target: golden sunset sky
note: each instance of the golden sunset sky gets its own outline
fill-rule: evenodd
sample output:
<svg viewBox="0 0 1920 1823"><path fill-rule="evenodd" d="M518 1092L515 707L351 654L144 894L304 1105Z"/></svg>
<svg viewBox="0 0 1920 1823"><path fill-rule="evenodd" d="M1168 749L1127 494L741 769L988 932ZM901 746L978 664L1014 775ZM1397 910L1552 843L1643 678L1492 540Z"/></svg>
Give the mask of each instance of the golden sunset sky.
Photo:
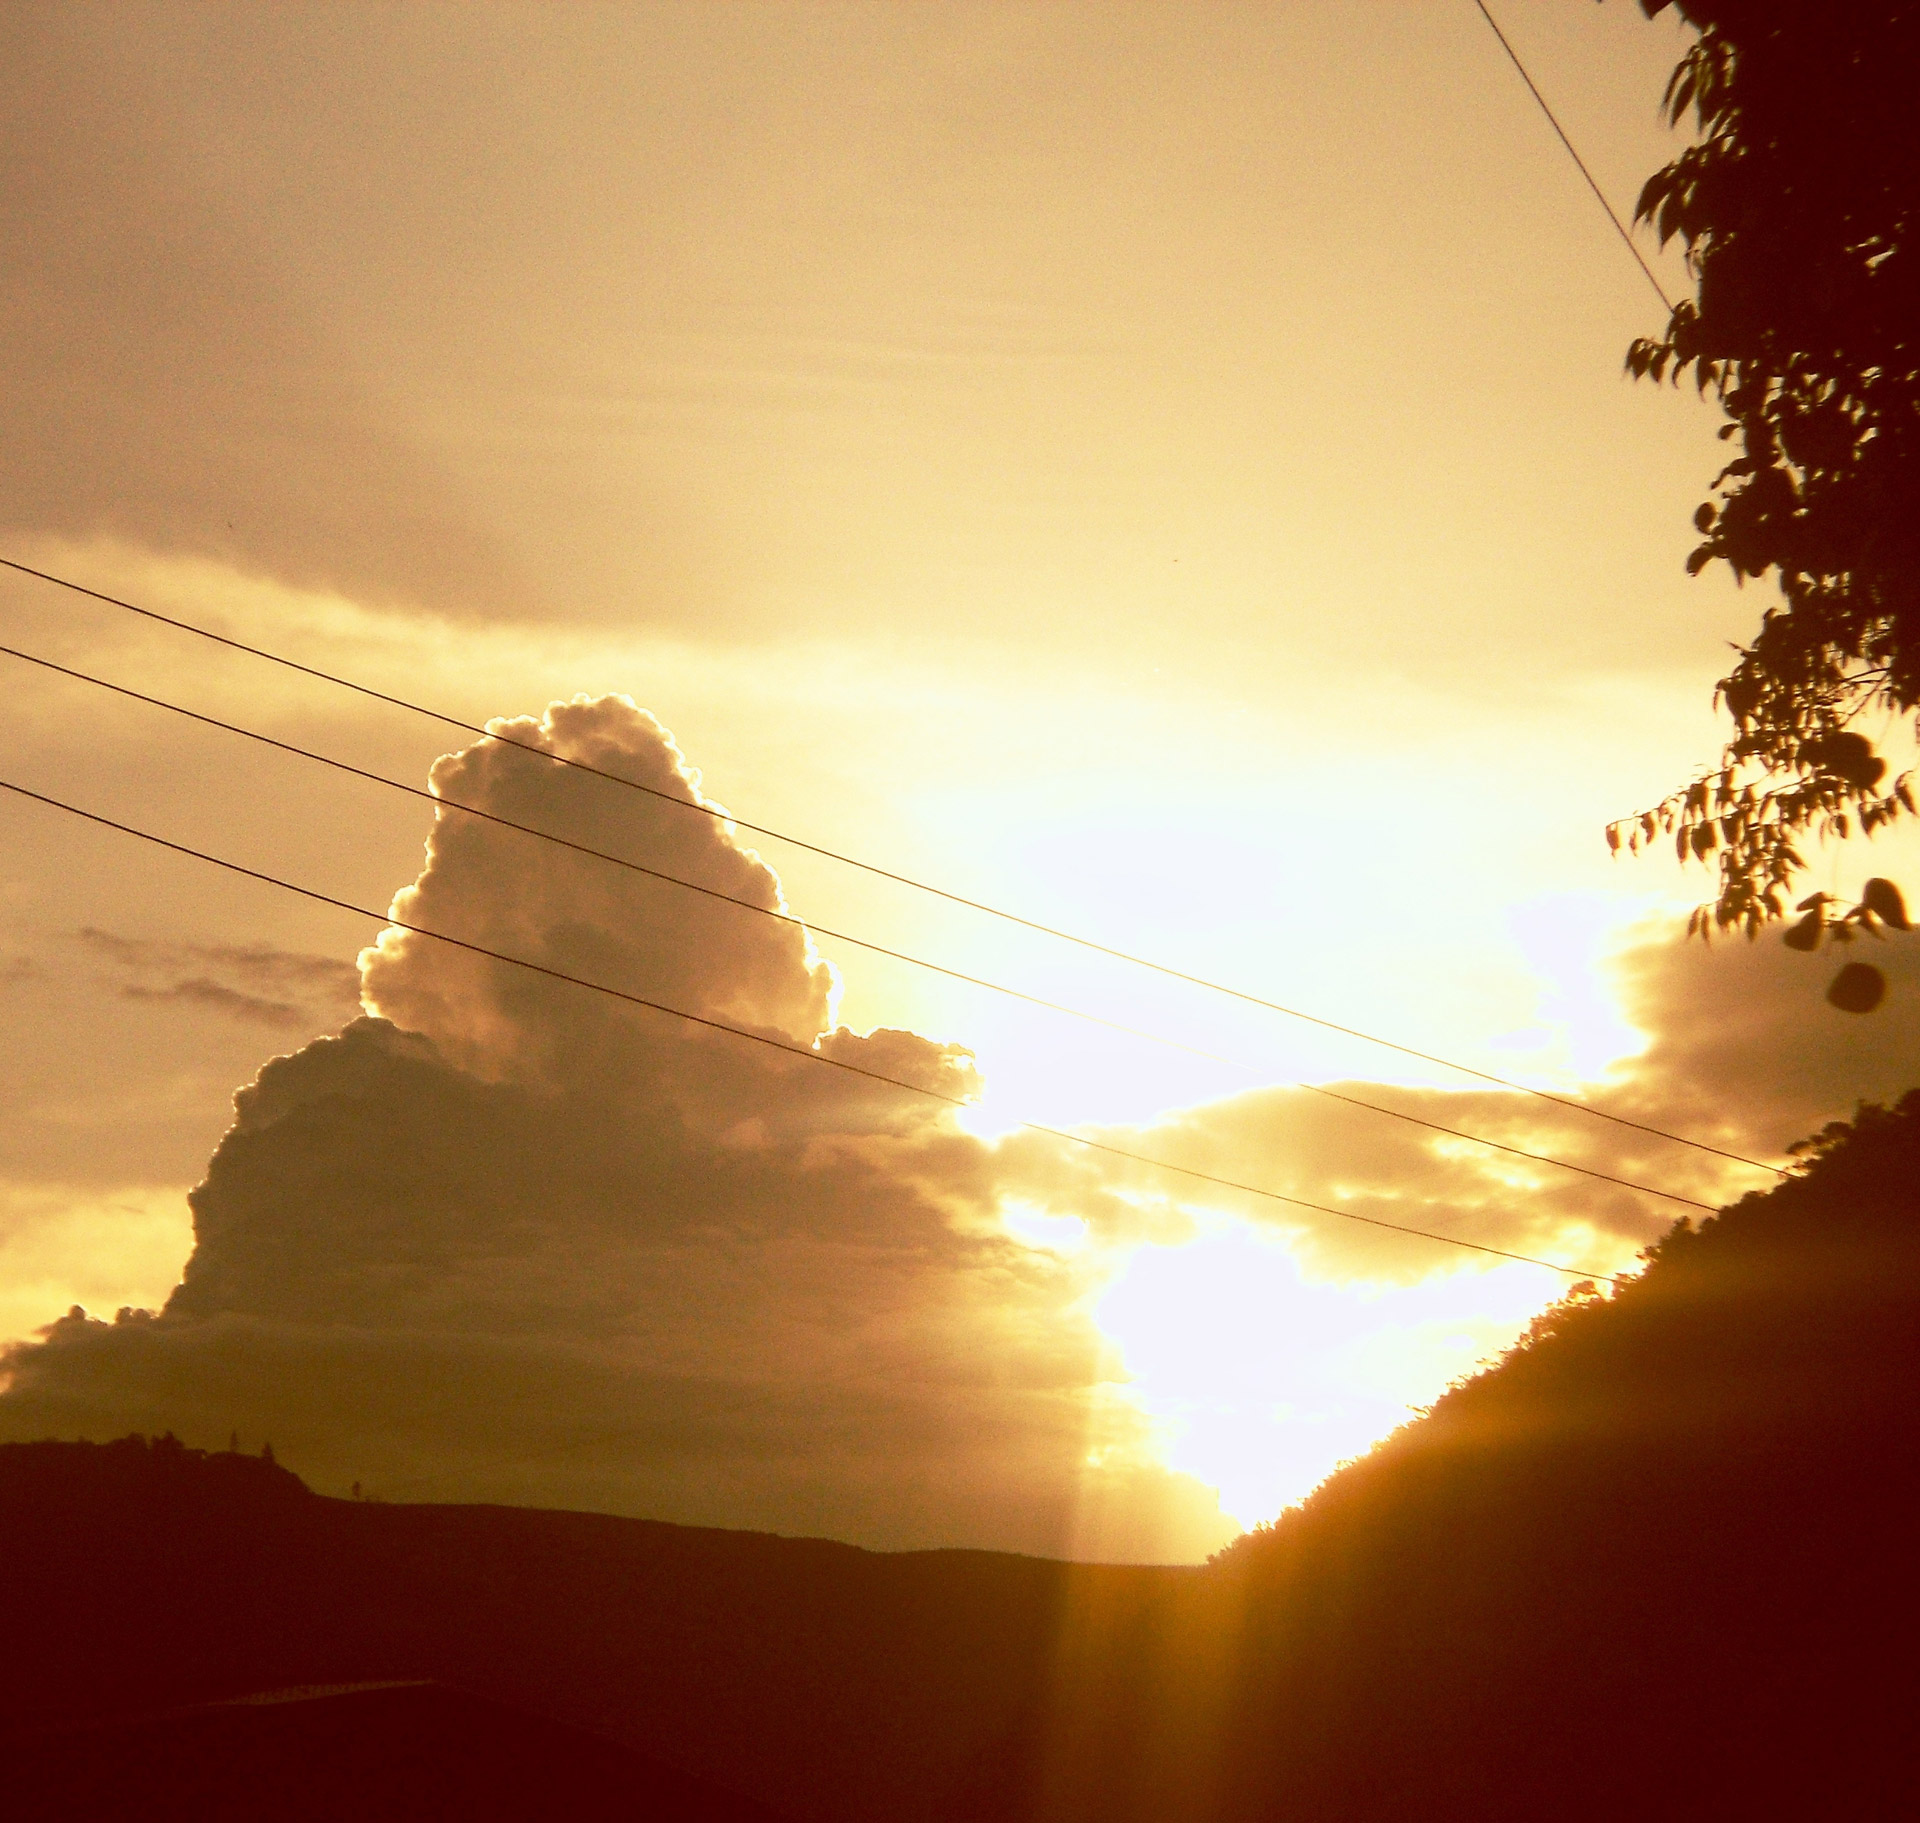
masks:
<svg viewBox="0 0 1920 1823"><path fill-rule="evenodd" d="M1718 756L1711 688L1766 595L1683 573L1692 510L1722 456L1707 406L1622 376L1627 342L1662 326L1659 306L1469 0L1222 3L149 4L10 4L2 11L0 554L475 721L525 716L530 737L845 854L1287 1005L1756 1157L1916 1078L1915 962L1891 946L1889 1011L1852 1023L1822 1005L1823 973L1777 944L1683 951L1675 927L1707 876L1609 858L1601 831ZM907 1543L1193 1558L1277 1510L1515 1336L1567 1278L1286 1210L1022 1131L1033 1120L1298 1197L1601 1271L1622 1271L1680 1208L1303 1094L1302 1079L1713 1203L1771 1178L1104 959L780 843L571 778L491 746L441 766L476 802L791 908L800 917L1216 1054L1157 1046L628 879L503 831L446 831L417 896L449 930L708 1014L959 1084L975 1058L982 1099L961 1117L454 958L379 928L9 798L0 808L0 1338L18 1340L0 1433L264 1437L324 1490L529 1501ZM7 659L4 778L373 908L421 876L429 808ZM419 785L458 734L13 574L0 584L0 641ZM1617 205L1678 146L1657 108L1683 33L1624 0L1506 0L1494 10ZM1815 884L1845 889L1912 856L1891 842L1818 858ZM234 1098L276 1056L220 1158Z"/></svg>

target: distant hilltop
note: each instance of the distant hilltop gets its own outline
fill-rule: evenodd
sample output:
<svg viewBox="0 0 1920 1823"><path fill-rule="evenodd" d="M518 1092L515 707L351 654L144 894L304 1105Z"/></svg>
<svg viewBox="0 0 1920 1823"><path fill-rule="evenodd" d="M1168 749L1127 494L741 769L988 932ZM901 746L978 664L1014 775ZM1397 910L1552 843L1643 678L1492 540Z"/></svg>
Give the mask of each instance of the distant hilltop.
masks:
<svg viewBox="0 0 1920 1823"><path fill-rule="evenodd" d="M0 1502L17 1499L67 1500L84 1503L113 1499L116 1494L146 1501L171 1495L197 1502L284 1500L311 1495L300 1476L278 1463L269 1444L257 1455L241 1453L237 1448L216 1452L187 1446L170 1433L152 1439L136 1434L105 1443L46 1441L0 1444Z"/></svg>
<svg viewBox="0 0 1920 1823"><path fill-rule="evenodd" d="M386 1683L396 1712L436 1688L641 1757L712 1796L807 1823L1255 1823L1255 1819L1453 1819L1897 1815L1920 1809L1910 1743L1920 1616L1911 1544L1920 1473L1920 1093L1819 1135L1787 1180L1652 1248L1643 1274L1610 1296L1577 1294L1546 1315L1519 1346L1285 1516L1200 1568L1089 1566L967 1551L882 1554L830 1543L571 1513L354 1502L321 1497L261 1456L191 1450L172 1440L0 1446L0 1542L10 1571L3 1704L16 1745L254 1692Z"/></svg>

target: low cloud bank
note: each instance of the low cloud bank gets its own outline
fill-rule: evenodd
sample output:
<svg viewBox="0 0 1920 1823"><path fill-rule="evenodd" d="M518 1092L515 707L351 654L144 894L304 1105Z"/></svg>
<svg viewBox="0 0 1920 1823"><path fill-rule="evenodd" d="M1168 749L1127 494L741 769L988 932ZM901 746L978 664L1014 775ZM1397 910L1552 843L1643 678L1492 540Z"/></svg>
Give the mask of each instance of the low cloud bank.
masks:
<svg viewBox="0 0 1920 1823"><path fill-rule="evenodd" d="M76 1312L5 1357L0 1436L175 1430L197 1442L264 1437L320 1484L409 1498L522 1500L905 1545L953 1544L1147 1558L1201 1555L1233 1532L1208 1486L1165 1467L1153 1421L1125 1392L1127 1364L1094 1322L1093 1302L1129 1253L1224 1218L1283 1232L1308 1277L1396 1286L1479 1270L1471 1255L1227 1191L1029 1132L989 1144L962 1130L943 1103L391 929L360 960L366 1016L259 1071L192 1199L195 1251L165 1308L103 1323ZM446 811L393 915L900 1079L964 1095L977 1080L965 1049L907 1032L835 1027L835 978L803 931ZM1666 1226L1672 1211L1636 1193L1450 1140L1289 1089L1267 1088L1097 1136L1160 1159L1492 1246L1615 1267ZM1911 1024L1854 1022L1809 1074L1782 1067L1797 1038L1830 1018L1802 962L1771 945L1729 956L1649 948L1628 962L1642 1022L1666 1036L1594 1094L1624 1112L1767 1153L1833 1112L1836 1081L1884 1094L1913 1073ZM700 813L699 784L665 730L623 698L566 703L502 731L653 786L675 804L484 742L436 763L437 791L780 910L780 882L724 821ZM1714 1200L1755 1178L1647 1136L1505 1092L1448 1093L1359 1086L1411 1113ZM1001 1219L1013 1207L1084 1222L1088 1243L1067 1252L1021 1242ZM175 961L96 938L96 947L160 992ZM1888 950L1900 994L1920 987L1906 949Z"/></svg>

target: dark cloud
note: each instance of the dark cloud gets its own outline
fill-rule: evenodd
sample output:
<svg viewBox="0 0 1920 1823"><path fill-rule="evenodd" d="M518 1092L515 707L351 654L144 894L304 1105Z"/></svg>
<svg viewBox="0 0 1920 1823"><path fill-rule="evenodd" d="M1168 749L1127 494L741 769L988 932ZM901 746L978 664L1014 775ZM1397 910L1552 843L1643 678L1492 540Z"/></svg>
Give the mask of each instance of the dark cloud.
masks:
<svg viewBox="0 0 1920 1823"><path fill-rule="evenodd" d="M972 1540L1059 1550L1078 1540L1081 1465L1091 1441L1087 1394L1110 1370L1071 1267L990 1231L977 1148L913 1111L876 1133L868 1106L849 1130L817 1106L806 1130L744 1141L701 1133L656 1098L652 1071L593 1090L486 1081L447 1062L428 1038L368 1018L262 1070L193 1200L197 1245L182 1284L161 1314L106 1326L71 1319L15 1359L7 1428L98 1430L156 1421L216 1438L231 1426L270 1436L325 1480L361 1479L392 1492L520 1497L904 1543ZM1144 1475L1179 1526L1131 1511L1108 1543L1151 1553L1188 1548L1199 1491ZM736 1114L782 1104L782 1072L762 1065L759 1080L735 1075Z"/></svg>
<svg viewBox="0 0 1920 1823"><path fill-rule="evenodd" d="M1920 935L1896 935L1806 954L1787 949L1773 931L1750 943L1736 940L1712 946L1651 940L1627 952L1618 968L1628 1014L1650 1037L1648 1048L1594 1090L1596 1100L1614 1111L1688 1131L1741 1151L1768 1157L1863 1099L1890 1103L1920 1080ZM1856 959L1875 963L1889 979L1888 997L1879 1011L1867 1017L1840 1012L1825 1003L1825 989L1843 962Z"/></svg>
<svg viewBox="0 0 1920 1823"><path fill-rule="evenodd" d="M267 1435L326 1486L358 1480L396 1494L531 1500L904 1544L957 1543L1149 1556L1194 1554L1228 1532L1199 1484L1158 1467L1148 1421L1116 1391L1125 1369L1088 1314L1105 1272L1123 1251L1233 1217L1285 1233L1311 1275L1389 1286L1484 1266L1476 1257L1026 1132L989 1144L963 1130L947 1104L390 929L361 958L367 1016L260 1069L193 1197L195 1252L165 1309L105 1324L72 1316L8 1357L0 1432L88 1434L171 1428L196 1439ZM834 978L801 929L608 868L498 827L446 813L395 915L939 1092L965 1094L976 1079L966 1050L898 1029L859 1034L833 1024ZM1096 1137L1161 1160L1383 1220L1577 1264L1620 1265L1669 1224L1675 1211L1642 1195L1284 1088L1264 1088ZM1834 1024L1819 972L1776 946L1709 953L1658 943L1625 958L1632 1008L1660 1040L1596 1092L1622 1111L1773 1155L1797 1133L1914 1073L1912 1022ZM723 821L483 742L435 765L439 790L776 908L780 882ZM1522 1095L1354 1086L1421 1116L1714 1202L1756 1182L1753 1173ZM664 729L624 699L577 700L510 725L515 737L628 774L691 807L700 787ZM314 959L243 950L175 981L181 950L92 933L94 951L179 993L201 978L262 999L327 978ZM1018 1243L1000 1217L1013 1206L1085 1222L1094 1244L1066 1255ZM1896 1009L1920 989L1912 947L1888 946Z"/></svg>
<svg viewBox="0 0 1920 1823"><path fill-rule="evenodd" d="M208 945L132 938L89 927L77 934L87 951L112 964L126 976L119 990L128 999L183 1003L279 1030L332 1024L359 1004L359 977L356 968L335 958L284 951L267 946Z"/></svg>

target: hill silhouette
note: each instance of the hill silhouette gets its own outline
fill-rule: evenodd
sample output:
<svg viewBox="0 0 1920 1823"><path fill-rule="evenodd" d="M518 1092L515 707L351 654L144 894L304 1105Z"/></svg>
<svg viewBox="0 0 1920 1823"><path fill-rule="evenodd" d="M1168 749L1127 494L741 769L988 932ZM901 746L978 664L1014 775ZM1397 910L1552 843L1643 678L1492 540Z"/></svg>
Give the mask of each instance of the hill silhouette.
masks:
<svg viewBox="0 0 1920 1823"><path fill-rule="evenodd" d="M0 1543L9 1569L0 1704L18 1742L53 1729L288 1686L425 1678L575 1729L801 1819L1247 1823L1271 1817L1330 1819L1904 1814L1916 1807L1913 1522L1920 1447L1920 1094L1822 1134L1795 1177L1659 1244L1641 1276L1611 1297L1575 1296L1545 1316L1521 1345L1283 1518L1199 1569L1073 1565L969 1551L878 1554L840 1545L568 1513L355 1503L321 1498L269 1463L140 1441L0 1448Z"/></svg>
<svg viewBox="0 0 1920 1823"><path fill-rule="evenodd" d="M1499 1365L1462 1385L1271 1528L1244 1538L1215 1561L1196 1623L1215 1643L1202 1677L1160 1681L1193 1695L1129 1719L1123 1690L1075 1705L1076 1735L1035 1735L1009 1816L1048 1815L1043 1788L1070 1794L1081 1816L1233 1819L1847 1816L1911 1815L1920 1799L1910 1720L1919 1690L1914 1518L1920 1486L1920 1093L1892 1111L1869 1109L1802 1148L1805 1172L1694 1227L1683 1223L1649 1253L1645 1272L1610 1298L1574 1297L1546 1315Z"/></svg>
<svg viewBox="0 0 1920 1823"><path fill-rule="evenodd" d="M840 1544L532 1509L364 1503L314 1496L287 1470L245 1457L132 1438L106 1444L0 1445L0 1552L27 1571L0 1596L0 1712L17 1741L92 1719L126 1717L290 1686L427 1678L578 1727L800 1818L930 1818L1045 1698L1053 1643L1065 1615L1097 1589L1100 1604L1157 1611L1171 1586L1199 1578L1200 1569L1083 1566L964 1550L883 1555Z"/></svg>

